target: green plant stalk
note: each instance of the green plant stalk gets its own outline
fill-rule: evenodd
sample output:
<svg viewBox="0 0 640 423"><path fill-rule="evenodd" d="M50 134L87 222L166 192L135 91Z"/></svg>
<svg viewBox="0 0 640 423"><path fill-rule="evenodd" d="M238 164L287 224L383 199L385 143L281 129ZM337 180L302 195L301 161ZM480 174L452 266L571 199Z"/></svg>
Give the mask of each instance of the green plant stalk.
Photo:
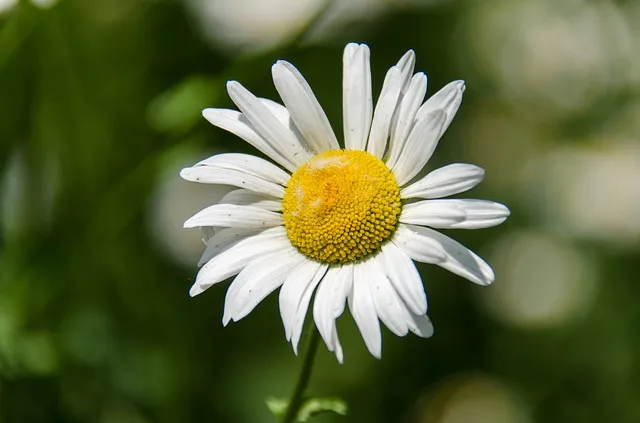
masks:
<svg viewBox="0 0 640 423"><path fill-rule="evenodd" d="M312 325L312 331L304 355L302 368L288 407L282 423L295 423L299 412L305 398L305 394L310 378L314 363L316 353L320 338L319 333L315 325Z"/></svg>

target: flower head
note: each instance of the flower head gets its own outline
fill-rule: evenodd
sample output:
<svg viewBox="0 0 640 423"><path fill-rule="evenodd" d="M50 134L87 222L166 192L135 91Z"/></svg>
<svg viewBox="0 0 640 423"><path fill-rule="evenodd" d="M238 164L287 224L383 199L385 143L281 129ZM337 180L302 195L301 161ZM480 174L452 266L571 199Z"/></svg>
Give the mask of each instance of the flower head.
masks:
<svg viewBox="0 0 640 423"><path fill-rule="evenodd" d="M218 203L203 210L185 222L185 227L204 227L207 245L191 295L197 295L215 284L237 275L226 294L223 322L238 321L250 313L266 296L280 287L279 305L286 336L296 352L307 310L314 292L313 314L316 325L329 350L342 362L343 354L335 323L347 303L369 350L376 357L381 357L381 321L399 337L411 332L423 337L432 336L433 328L427 314L427 301L422 281L412 260L435 264L482 286L494 281L493 270L479 256L433 228L474 229L499 225L510 213L504 205L489 201L441 198L469 190L481 181L485 172L477 166L457 163L436 169L417 181L413 181L429 160L439 140L451 122L461 102L464 89L463 81L451 82L426 101L427 76L414 72L415 54L409 50L386 75L378 102L373 106L368 45L348 44L344 50L343 101L344 149L340 148L336 135L309 85L294 66L281 60L272 66L273 81L285 105L256 97L236 81L227 83L229 95L240 110L206 109L202 115L213 124L240 137L278 164L247 154L219 154L182 170L181 177L191 181L237 186Z"/></svg>

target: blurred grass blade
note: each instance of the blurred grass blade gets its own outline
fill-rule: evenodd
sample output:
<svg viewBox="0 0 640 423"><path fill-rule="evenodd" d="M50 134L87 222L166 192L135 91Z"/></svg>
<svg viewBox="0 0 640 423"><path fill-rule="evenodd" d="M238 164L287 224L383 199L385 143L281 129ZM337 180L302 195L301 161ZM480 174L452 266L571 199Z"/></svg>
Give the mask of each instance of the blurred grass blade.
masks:
<svg viewBox="0 0 640 423"><path fill-rule="evenodd" d="M161 94L152 101L147 111L148 121L152 128L159 132L175 134L182 134L189 131L200 120L202 109L213 106L216 102L224 85L218 78L197 75L188 77L173 87Z"/></svg>

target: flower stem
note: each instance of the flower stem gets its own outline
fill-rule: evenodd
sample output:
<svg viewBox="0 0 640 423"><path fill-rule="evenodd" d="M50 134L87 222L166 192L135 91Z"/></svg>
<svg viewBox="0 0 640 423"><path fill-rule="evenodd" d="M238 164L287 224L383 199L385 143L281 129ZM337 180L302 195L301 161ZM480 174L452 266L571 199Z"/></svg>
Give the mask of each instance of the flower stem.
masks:
<svg viewBox="0 0 640 423"><path fill-rule="evenodd" d="M295 423L299 411L304 401L304 395L309 382L320 337L315 325L312 325L312 331L304 355L302 368L298 380L291 398L284 418L283 423Z"/></svg>

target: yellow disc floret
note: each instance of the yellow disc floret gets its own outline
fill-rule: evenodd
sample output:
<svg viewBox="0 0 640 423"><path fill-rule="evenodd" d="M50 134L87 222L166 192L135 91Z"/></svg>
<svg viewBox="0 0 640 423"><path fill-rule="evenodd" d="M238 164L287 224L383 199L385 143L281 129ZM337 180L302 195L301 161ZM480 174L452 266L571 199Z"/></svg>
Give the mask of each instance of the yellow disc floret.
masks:
<svg viewBox="0 0 640 423"><path fill-rule="evenodd" d="M303 254L316 261L333 264L352 262L359 260L377 250L394 232L401 209L400 190L391 171L381 160L366 152L351 150L332 150L315 156L294 173L288 183L282 202L284 222L289 239Z"/></svg>

